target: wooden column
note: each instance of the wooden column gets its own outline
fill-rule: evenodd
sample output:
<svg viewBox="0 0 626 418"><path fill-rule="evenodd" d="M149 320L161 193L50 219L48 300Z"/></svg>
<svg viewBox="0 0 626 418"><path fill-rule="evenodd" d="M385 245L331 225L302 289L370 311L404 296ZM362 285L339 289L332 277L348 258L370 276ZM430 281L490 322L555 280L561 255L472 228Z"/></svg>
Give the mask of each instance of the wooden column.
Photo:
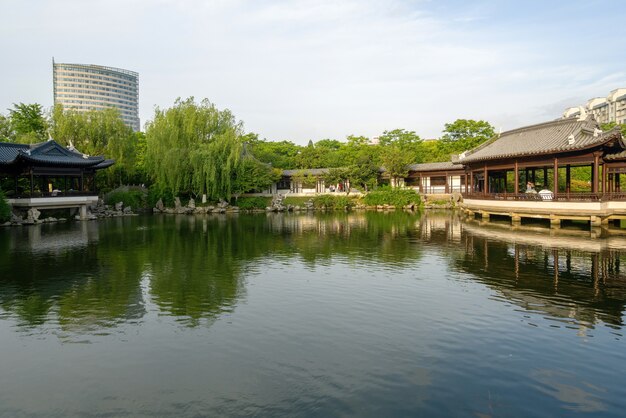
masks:
<svg viewBox="0 0 626 418"><path fill-rule="evenodd" d="M468 191L468 183L467 172L465 172L464 175L464 185L465 193L469 192Z"/></svg>
<svg viewBox="0 0 626 418"><path fill-rule="evenodd" d="M518 163L519 162L515 161L514 170L515 170L514 177L514 194L519 194L519 170Z"/></svg>
<svg viewBox="0 0 626 418"><path fill-rule="evenodd" d="M615 181L615 192L618 192L618 194L621 190L620 177L620 173L615 173L615 177L614 175Z"/></svg>
<svg viewBox="0 0 626 418"><path fill-rule="evenodd" d="M475 189L474 188L474 172L472 171L470 171L470 188L472 193L474 193Z"/></svg>
<svg viewBox="0 0 626 418"><path fill-rule="evenodd" d="M598 154L594 154L594 162L592 168L592 193L598 193L599 191L599 180L598 175L599 161L599 156Z"/></svg>
<svg viewBox="0 0 626 418"><path fill-rule="evenodd" d="M31 197L33 196L34 192L34 177L32 167L30 170L30 191Z"/></svg>
<svg viewBox="0 0 626 418"><path fill-rule="evenodd" d="M546 188L547 188L548 184L548 171L547 167L544 167L543 170L543 179L544 177L543 183L544 181L543 187ZM534 183L534 178L533 181ZM556 184L556 181L555 182Z"/></svg>
<svg viewBox="0 0 626 418"><path fill-rule="evenodd" d="M445 189L445 193L448 194L450 190L449 185L450 187L451 178L446 171L445 176L446 180Z"/></svg>
<svg viewBox="0 0 626 418"><path fill-rule="evenodd" d="M602 192L603 194L606 193L606 185L607 181L606 170L604 166L604 164L602 164Z"/></svg>
<svg viewBox="0 0 626 418"><path fill-rule="evenodd" d="M553 194L555 201L558 193L558 160L555 156L554 161L554 169L553 167L554 173L554 187ZM547 178L547 169L544 169L544 177ZM544 188L546 186L547 182L547 180L544 184Z"/></svg>
<svg viewBox="0 0 626 418"><path fill-rule="evenodd" d="M571 180L570 165L566 165L566 192L569 196L569 194L571 190Z"/></svg>
<svg viewBox="0 0 626 418"><path fill-rule="evenodd" d="M489 183L488 180L488 174L487 167L485 164L484 169L484 178L483 195L487 196Z"/></svg>

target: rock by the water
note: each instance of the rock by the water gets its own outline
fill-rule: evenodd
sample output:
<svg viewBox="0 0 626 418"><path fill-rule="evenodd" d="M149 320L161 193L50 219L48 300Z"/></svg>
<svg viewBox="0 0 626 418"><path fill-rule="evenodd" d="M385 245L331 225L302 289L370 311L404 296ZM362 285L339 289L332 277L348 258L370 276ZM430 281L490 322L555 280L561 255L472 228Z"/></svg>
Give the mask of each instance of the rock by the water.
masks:
<svg viewBox="0 0 626 418"><path fill-rule="evenodd" d="M288 209L283 203L285 196L280 194L276 194L272 199L271 203L267 210L275 212L283 212L287 210Z"/></svg>
<svg viewBox="0 0 626 418"><path fill-rule="evenodd" d="M191 197L187 205L188 208L195 209L196 207L195 202L196 201L192 198Z"/></svg>
<svg viewBox="0 0 626 418"><path fill-rule="evenodd" d="M162 200L163 199L159 199L156 203L155 208L158 212L163 212L164 208L164 204Z"/></svg>
<svg viewBox="0 0 626 418"><path fill-rule="evenodd" d="M123 213L126 214L132 214L132 208L130 206L126 206L125 208L124 206Z"/></svg>
<svg viewBox="0 0 626 418"><path fill-rule="evenodd" d="M119 211L118 212L123 210L123 202L119 202L115 204L115 211Z"/></svg>
<svg viewBox="0 0 626 418"><path fill-rule="evenodd" d="M41 213L40 212L40 211L35 208L30 208L27 212L27 219L28 221L32 221L33 223L38 220Z"/></svg>

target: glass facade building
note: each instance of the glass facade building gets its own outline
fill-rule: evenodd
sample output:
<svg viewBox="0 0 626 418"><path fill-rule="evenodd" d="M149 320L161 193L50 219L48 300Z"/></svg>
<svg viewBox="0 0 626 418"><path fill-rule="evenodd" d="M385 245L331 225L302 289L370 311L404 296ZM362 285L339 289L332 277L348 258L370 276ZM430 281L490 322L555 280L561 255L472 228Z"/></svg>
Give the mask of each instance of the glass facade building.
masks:
<svg viewBox="0 0 626 418"><path fill-rule="evenodd" d="M140 131L140 123L138 111L138 99L139 85L137 72L117 68L95 65L57 63L53 62L53 78L54 104L62 104L65 109L72 109L77 111L100 110L110 107L114 107L118 109L125 123L136 131Z"/></svg>

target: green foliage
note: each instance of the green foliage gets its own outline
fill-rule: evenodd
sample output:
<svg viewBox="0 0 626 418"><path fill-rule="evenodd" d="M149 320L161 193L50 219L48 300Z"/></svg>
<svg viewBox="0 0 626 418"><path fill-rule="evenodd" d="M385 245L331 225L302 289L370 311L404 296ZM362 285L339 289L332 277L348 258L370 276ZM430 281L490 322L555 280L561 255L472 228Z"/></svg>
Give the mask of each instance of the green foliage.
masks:
<svg viewBox="0 0 626 418"><path fill-rule="evenodd" d="M147 199L147 206L153 209L160 198L166 207L174 207L175 197L170 190L162 189L155 185L150 188L148 192Z"/></svg>
<svg viewBox="0 0 626 418"><path fill-rule="evenodd" d="M404 129L397 129L390 131L385 131L379 138L379 142L384 151L386 151L392 148L405 154L408 164L421 162L423 158L422 146L422 139L413 131L408 131Z"/></svg>
<svg viewBox="0 0 626 418"><path fill-rule="evenodd" d="M283 169L293 169L297 168L296 161L300 147L291 142L287 141L274 142L272 141L259 140L257 134L248 134L244 136L245 143L250 146L250 150L255 157L261 161L272 165L273 167Z"/></svg>
<svg viewBox="0 0 626 418"><path fill-rule="evenodd" d="M120 187L106 194L104 198L105 203L109 205L114 205L119 202L123 202L125 207L130 206L134 211L141 209L146 208L148 203L148 194L145 189L124 187Z"/></svg>
<svg viewBox="0 0 626 418"><path fill-rule="evenodd" d="M271 198L267 197L258 196L254 197L239 197L236 202L236 206L237 206L241 209L245 210L258 209L264 209L271 205Z"/></svg>
<svg viewBox="0 0 626 418"><path fill-rule="evenodd" d="M5 222L9 220L10 220L11 214L11 210L10 206L7 201L3 191L0 188L0 222Z"/></svg>
<svg viewBox="0 0 626 418"><path fill-rule="evenodd" d="M183 100L177 99L173 107L165 110L156 109L154 120L147 124L146 133L147 146L146 157L146 170L160 188L169 190L175 195L184 192L196 195L207 194L210 199L230 198L233 193L233 180L240 167L243 149L242 126L228 110L220 111L206 99L199 103L195 103L194 97Z"/></svg>
<svg viewBox="0 0 626 418"><path fill-rule="evenodd" d="M328 170L328 172L323 175L324 182L328 185L333 185L343 183L349 179L351 174L349 168L343 167L337 168L332 168Z"/></svg>
<svg viewBox="0 0 626 418"><path fill-rule="evenodd" d="M250 156L243 159L238 169L233 175L232 193L236 196L248 192L258 192L269 188L271 184L279 180L281 176L281 170L275 169L269 165L262 163Z"/></svg>
<svg viewBox="0 0 626 418"><path fill-rule="evenodd" d="M330 210L345 209L350 209L354 207L356 203L354 198L349 197L345 195L332 195L324 194L322 195L318 195L313 198L313 203L315 208L322 209Z"/></svg>
<svg viewBox="0 0 626 418"><path fill-rule="evenodd" d="M454 122L449 124L445 124L444 134L441 139L442 147L450 153L459 153L471 149L492 138L495 136L495 130L493 126L487 122L482 120L477 121L464 119L458 119Z"/></svg>
<svg viewBox="0 0 626 418"><path fill-rule="evenodd" d="M419 205L421 202L419 194L415 191L411 189L392 188L385 186L370 192L365 195L363 199L364 203L369 206L386 205L391 205L400 208L412 204Z"/></svg>
<svg viewBox="0 0 626 418"><path fill-rule="evenodd" d="M35 143L47 140L48 122L44 116L42 106L36 103L32 104L27 104L21 103L17 104L13 103L13 109L9 109L9 113L11 130L15 136L14 141L22 143Z"/></svg>
<svg viewBox="0 0 626 418"><path fill-rule="evenodd" d="M103 155L116 161L115 165L105 171L106 181L105 188L112 188L116 184L120 185L129 180L137 173L138 153L138 138L142 135L134 133L132 129L125 124L117 108L110 108L103 110L91 110L87 112L80 112L73 110L64 110L61 105L56 105L52 113L52 135L56 141L65 146L73 146L81 152L90 155Z"/></svg>
<svg viewBox="0 0 626 418"><path fill-rule="evenodd" d="M313 175L307 173L303 170L298 170L292 177L293 181L297 183L301 184L301 187L306 188L315 188L317 181L317 177Z"/></svg>
<svg viewBox="0 0 626 418"><path fill-rule="evenodd" d="M15 133L12 127L10 118L0 114L0 142L13 142L15 139Z"/></svg>
<svg viewBox="0 0 626 418"><path fill-rule="evenodd" d="M399 146L395 146L391 145L383 149L381 161L383 166L390 178L395 179L406 177L408 174L408 165L415 162L410 154L406 152Z"/></svg>

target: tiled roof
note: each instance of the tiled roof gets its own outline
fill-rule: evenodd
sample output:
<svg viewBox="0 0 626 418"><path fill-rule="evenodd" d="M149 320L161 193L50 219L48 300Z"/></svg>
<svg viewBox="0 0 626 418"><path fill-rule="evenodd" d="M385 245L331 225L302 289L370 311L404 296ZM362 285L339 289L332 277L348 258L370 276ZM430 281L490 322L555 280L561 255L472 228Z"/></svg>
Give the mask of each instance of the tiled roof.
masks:
<svg viewBox="0 0 626 418"><path fill-rule="evenodd" d="M328 168L317 168L315 169L295 169L283 170L282 175L285 176L292 176L297 174L300 173L307 175L320 175L328 173L330 169Z"/></svg>
<svg viewBox="0 0 626 418"><path fill-rule="evenodd" d="M604 158L604 160L610 161L617 160L626 160L626 150L619 152L605 155Z"/></svg>
<svg viewBox="0 0 626 418"><path fill-rule="evenodd" d="M48 166L66 166L83 167L104 168L102 165L105 161L104 157L100 156L90 157L74 150L67 149L53 140L37 144L30 145L7 143L0 143L0 165L12 165L24 162L28 164L32 164ZM107 160L112 162L109 166L115 161Z"/></svg>
<svg viewBox="0 0 626 418"><path fill-rule="evenodd" d="M25 151L29 149L29 145L22 144L4 143L0 143L0 164L12 163L16 158L19 154L20 150L24 150Z"/></svg>
<svg viewBox="0 0 626 418"><path fill-rule="evenodd" d="M437 162L429 163L413 164L408 167L409 171L435 171L456 170L462 170L464 169L463 165L459 164L455 164L449 161L445 162Z"/></svg>
<svg viewBox="0 0 626 418"><path fill-rule="evenodd" d="M618 137L620 132L613 130L603 133L599 129L597 123L591 116L582 121L574 117L539 124L508 131L459 156L459 162L463 164L480 161L538 155L550 154L580 150L590 148L601 145L617 135Z"/></svg>

